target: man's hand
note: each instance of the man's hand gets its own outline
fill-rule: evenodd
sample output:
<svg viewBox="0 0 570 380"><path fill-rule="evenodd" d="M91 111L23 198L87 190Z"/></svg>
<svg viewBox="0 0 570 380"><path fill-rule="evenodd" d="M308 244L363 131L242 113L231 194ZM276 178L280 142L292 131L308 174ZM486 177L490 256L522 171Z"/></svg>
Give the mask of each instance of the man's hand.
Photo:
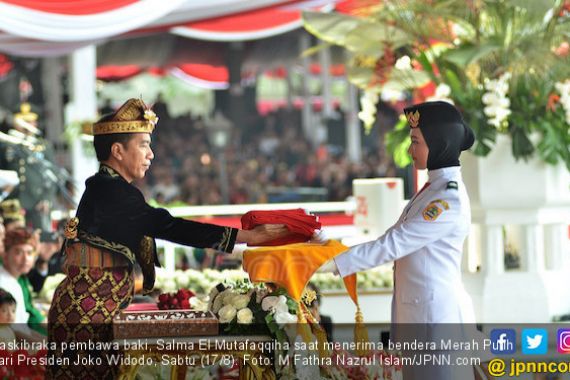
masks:
<svg viewBox="0 0 570 380"><path fill-rule="evenodd" d="M257 226L251 230L239 230L236 241L246 243L251 246L257 245L273 240L287 236L290 233L286 226L282 224L265 224Z"/></svg>

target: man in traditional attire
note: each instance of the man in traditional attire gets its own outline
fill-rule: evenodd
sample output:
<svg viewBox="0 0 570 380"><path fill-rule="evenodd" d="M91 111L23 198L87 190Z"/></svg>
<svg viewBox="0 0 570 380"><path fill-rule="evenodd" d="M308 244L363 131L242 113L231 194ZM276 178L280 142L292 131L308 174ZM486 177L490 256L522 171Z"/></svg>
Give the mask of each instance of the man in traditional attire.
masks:
<svg viewBox="0 0 570 380"><path fill-rule="evenodd" d="M68 275L56 289L48 316L49 326L48 340L56 342L85 341L112 341L112 318L132 301L133 293L133 266L136 262L142 267L144 277L143 289L150 292L154 284L154 266L159 265L154 239L158 238L182 244L231 252L236 241L251 244L257 244L283 236L287 230L283 225L264 225L248 231L196 222L173 217L167 210L152 207L146 203L141 191L131 184L133 180L142 179L149 167L154 156L150 146L152 132L157 122L157 116L139 99L130 99L114 113L104 116L93 126L94 144L97 157L101 164L99 172L86 181L86 189L79 204L76 217L71 219L65 229L64 256L64 272ZM108 363L105 356L110 351L90 351L88 355L101 357L104 365L64 366L66 365L48 367L47 378L114 379L116 369ZM77 352L67 352L72 358L82 354ZM52 355L62 355L62 352L51 352Z"/></svg>

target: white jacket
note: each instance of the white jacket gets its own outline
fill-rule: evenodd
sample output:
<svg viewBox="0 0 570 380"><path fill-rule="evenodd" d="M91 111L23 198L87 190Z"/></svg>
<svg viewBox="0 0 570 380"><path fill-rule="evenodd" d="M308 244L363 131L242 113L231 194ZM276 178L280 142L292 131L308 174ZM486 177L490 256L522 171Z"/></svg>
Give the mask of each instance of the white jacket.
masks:
<svg viewBox="0 0 570 380"><path fill-rule="evenodd" d="M474 323L474 314L470 298L464 290L461 277L461 266L463 245L471 224L471 216L469 199L461 177L460 167L449 167L428 172L430 185L423 191L411 199L397 222L376 240L355 246L334 259L340 275L344 277L353 273L366 270L394 260L394 294L392 302L392 323Z"/></svg>

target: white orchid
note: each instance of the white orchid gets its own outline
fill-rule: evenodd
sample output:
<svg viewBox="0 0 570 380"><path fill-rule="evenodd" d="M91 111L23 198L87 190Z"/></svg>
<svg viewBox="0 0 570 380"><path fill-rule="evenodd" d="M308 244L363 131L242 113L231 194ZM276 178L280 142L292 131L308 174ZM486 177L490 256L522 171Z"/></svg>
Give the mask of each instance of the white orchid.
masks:
<svg viewBox="0 0 570 380"><path fill-rule="evenodd" d="M369 130L371 129L375 120L375 116L377 109L376 104L378 103L379 97L378 93L371 91L365 91L363 95L360 99L361 110L358 114L359 119L363 122L366 129Z"/></svg>
<svg viewBox="0 0 570 380"><path fill-rule="evenodd" d="M398 59L395 64L395 68L399 70L412 70L411 61L410 57L406 55Z"/></svg>
<svg viewBox="0 0 570 380"><path fill-rule="evenodd" d="M488 119L488 123L498 129L503 129L508 123L508 117L511 113L510 106L510 101L507 96L509 89L509 81L511 77L511 74L507 72L499 77L498 79L485 79L484 85L487 92L482 97L482 101L485 105L484 112Z"/></svg>
<svg viewBox="0 0 570 380"><path fill-rule="evenodd" d="M283 327L283 325L296 323L298 319L298 317L297 316L286 311L287 312L275 312L274 316L275 318L276 323L281 327Z"/></svg>
<svg viewBox="0 0 570 380"><path fill-rule="evenodd" d="M267 311L274 312L278 310L284 311L288 311L288 307L286 303L286 297L282 295L278 296L268 296L263 299L261 304L262 308L262 310Z"/></svg>
<svg viewBox="0 0 570 380"><path fill-rule="evenodd" d="M450 97L451 93L451 89L448 85L444 83L441 83L436 87L435 94L427 99L429 101L437 101L435 100L444 101L453 104L454 104L453 100Z"/></svg>
<svg viewBox="0 0 570 380"><path fill-rule="evenodd" d="M297 320L297 316L289 313L289 309L287 305L287 298L282 295L278 296L269 296L265 297L262 301L262 310L267 311L273 314L276 322L281 328L284 324L295 323Z"/></svg>

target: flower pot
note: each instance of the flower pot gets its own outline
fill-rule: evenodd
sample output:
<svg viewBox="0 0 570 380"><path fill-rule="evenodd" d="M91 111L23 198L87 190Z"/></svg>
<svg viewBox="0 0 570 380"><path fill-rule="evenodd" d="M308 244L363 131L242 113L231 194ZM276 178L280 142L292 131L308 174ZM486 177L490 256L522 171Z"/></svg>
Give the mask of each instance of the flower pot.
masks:
<svg viewBox="0 0 570 380"><path fill-rule="evenodd" d="M514 159L511 150L511 136L499 135L491 152L485 157L476 156L469 152L462 155L463 176L470 197L472 209L526 209L570 205L570 174L563 164L551 165L545 163L537 157L533 157L527 161Z"/></svg>

